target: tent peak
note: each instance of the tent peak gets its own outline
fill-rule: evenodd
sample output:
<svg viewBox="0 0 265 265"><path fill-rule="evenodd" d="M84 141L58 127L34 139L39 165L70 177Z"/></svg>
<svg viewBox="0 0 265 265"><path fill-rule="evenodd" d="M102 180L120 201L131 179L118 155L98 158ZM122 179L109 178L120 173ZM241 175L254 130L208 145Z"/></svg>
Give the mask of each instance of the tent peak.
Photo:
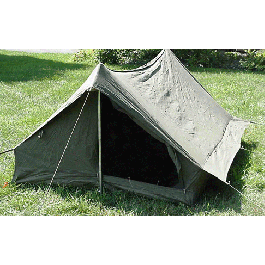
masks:
<svg viewBox="0 0 265 265"><path fill-rule="evenodd" d="M97 66L95 67L100 69L101 67L105 67L105 65L101 62L97 64Z"/></svg>
<svg viewBox="0 0 265 265"><path fill-rule="evenodd" d="M101 72L99 71L104 70L109 69L101 62L96 66L95 71L97 72Z"/></svg>

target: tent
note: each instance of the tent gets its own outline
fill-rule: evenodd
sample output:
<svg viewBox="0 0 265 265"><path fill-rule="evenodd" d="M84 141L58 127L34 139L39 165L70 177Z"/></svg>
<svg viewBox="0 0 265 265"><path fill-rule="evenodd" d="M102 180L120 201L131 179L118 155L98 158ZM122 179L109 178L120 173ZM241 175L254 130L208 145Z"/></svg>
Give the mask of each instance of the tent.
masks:
<svg viewBox="0 0 265 265"><path fill-rule="evenodd" d="M241 145L241 138L244 131L249 122L235 117L226 112L196 80L170 50L162 50L157 57L148 63L134 70L120 71L114 71L107 68L102 64L98 64L85 83L47 120L33 133L15 148L15 169L13 180L17 183L29 182L34 183L49 183L54 175L53 184L82 185L89 184L110 187L120 188L153 197L179 201L189 204L193 204L204 189L207 180L210 174L225 182L228 171L235 156ZM72 135L60 165L58 164L70 135Z"/></svg>

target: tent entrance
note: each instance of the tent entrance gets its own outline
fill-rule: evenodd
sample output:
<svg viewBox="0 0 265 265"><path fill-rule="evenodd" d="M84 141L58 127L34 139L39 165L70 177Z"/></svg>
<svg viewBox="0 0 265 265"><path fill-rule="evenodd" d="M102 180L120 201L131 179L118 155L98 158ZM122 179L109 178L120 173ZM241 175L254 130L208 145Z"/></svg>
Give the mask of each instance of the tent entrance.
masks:
<svg viewBox="0 0 265 265"><path fill-rule="evenodd" d="M178 178L175 166L168 153L166 146L162 143L154 138L143 129L130 119L128 115L115 109L110 99L101 93L101 107L102 159L102 171L104 175L112 176L139 181L166 187L174 187L178 182Z"/></svg>

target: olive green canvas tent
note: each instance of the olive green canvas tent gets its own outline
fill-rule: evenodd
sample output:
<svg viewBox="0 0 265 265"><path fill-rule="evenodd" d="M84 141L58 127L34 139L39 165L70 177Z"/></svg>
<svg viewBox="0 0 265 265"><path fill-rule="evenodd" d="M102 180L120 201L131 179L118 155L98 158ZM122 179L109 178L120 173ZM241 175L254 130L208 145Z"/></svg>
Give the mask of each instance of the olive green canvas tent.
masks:
<svg viewBox="0 0 265 265"><path fill-rule="evenodd" d="M71 185L98 184L102 158L103 185L107 187L115 187L154 197L180 201L189 204L193 204L203 189L210 173L222 181L226 181L227 173L236 154L240 147L242 134L249 122L234 117L225 111L195 79L170 50L162 50L157 57L145 65L134 70L122 71L113 71L107 68L102 64L98 64L85 83L46 121L34 132L15 148L15 170L13 180L17 183L31 182L36 183L44 182L49 183L54 175L53 183ZM57 165L71 134L71 137L61 163ZM102 141L98 136L98 121L101 121ZM101 108L98 107L99 98L101 98ZM99 146L103 152L99 154Z"/></svg>

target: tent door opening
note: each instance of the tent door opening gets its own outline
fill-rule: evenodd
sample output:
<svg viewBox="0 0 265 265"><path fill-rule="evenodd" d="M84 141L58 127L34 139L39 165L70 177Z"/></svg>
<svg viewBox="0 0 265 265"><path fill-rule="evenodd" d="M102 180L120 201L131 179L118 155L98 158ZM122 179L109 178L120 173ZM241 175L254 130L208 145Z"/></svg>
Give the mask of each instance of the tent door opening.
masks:
<svg viewBox="0 0 265 265"><path fill-rule="evenodd" d="M161 186L170 187L176 186L178 183L178 177L176 168L168 153L167 146L154 138L138 125L126 114L121 112L114 108L110 99L101 93L101 136L102 166L102 171L103 175L112 176L154 184Z"/></svg>

